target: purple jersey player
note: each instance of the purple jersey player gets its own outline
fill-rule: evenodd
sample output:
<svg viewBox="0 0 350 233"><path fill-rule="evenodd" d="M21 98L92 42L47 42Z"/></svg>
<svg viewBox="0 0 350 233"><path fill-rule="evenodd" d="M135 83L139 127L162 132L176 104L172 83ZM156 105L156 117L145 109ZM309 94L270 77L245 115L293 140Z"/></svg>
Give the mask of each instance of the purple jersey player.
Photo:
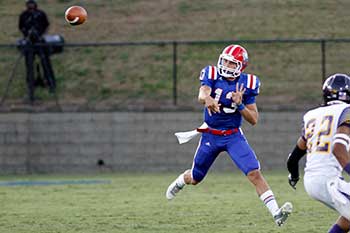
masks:
<svg viewBox="0 0 350 233"><path fill-rule="evenodd" d="M259 196L271 213L277 225L282 226L285 222L293 209L291 203L286 202L280 209L275 199L274 195L260 171L260 165L253 150L248 143L241 129L242 120L244 119L254 126L258 120L258 112L255 99L259 92L260 82L257 76L241 72L246 68L248 61L248 55L246 50L240 45L228 45L223 51L219 57L217 66L208 66L203 69L200 74L200 81L201 85L198 98L199 102L205 106L204 111L204 121L207 127L197 129L202 135L193 160L192 168L186 171L178 177L175 181L171 183L166 192L167 199L171 200L186 185L195 185L202 181L211 166L221 151L226 151L237 166L247 177L250 182L254 185Z"/></svg>

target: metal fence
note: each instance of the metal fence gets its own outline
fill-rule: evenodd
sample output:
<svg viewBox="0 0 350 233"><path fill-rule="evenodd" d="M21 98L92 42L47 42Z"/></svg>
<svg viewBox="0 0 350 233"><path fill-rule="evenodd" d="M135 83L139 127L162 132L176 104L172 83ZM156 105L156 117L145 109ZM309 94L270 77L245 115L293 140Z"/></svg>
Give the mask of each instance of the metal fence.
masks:
<svg viewBox="0 0 350 233"><path fill-rule="evenodd" d="M257 74L261 79L266 91L261 92L262 108L269 109L291 109L308 106L317 103L322 82L328 75L338 72L347 73L349 65L347 59L350 51L347 47L350 39L273 39L269 40L227 40L205 41L157 41L135 42L85 43L64 43L65 50L63 54L53 58L54 68L57 74L60 87L59 100L67 104L71 102L77 105L83 105L93 109L104 103L101 109L154 110L181 108L196 109L196 97L198 85L197 75L204 66L210 64L215 64L218 56L224 46L234 43L241 44L246 47L250 56L250 64L246 71ZM17 53L15 44L0 44L1 53L0 68L2 79L0 88L3 90L6 85L6 80ZM22 88L18 89L14 88L15 92L8 97L15 103L25 88L22 83ZM72 80L67 79L73 74L77 79ZM94 88L100 90L92 95ZM126 101L128 107L121 106ZM22 68L21 76L25 73Z"/></svg>

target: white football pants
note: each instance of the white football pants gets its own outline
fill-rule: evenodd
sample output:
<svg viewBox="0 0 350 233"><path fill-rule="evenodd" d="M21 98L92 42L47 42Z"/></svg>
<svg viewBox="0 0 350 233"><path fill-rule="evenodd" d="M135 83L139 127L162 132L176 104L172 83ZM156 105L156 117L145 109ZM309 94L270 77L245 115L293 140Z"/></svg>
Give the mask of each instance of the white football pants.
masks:
<svg viewBox="0 0 350 233"><path fill-rule="evenodd" d="M307 193L313 198L323 203L329 207L336 210L340 215L346 218L350 221L350 183L348 183L342 179L338 177L330 177L310 174L306 173L304 176L304 186Z"/></svg>

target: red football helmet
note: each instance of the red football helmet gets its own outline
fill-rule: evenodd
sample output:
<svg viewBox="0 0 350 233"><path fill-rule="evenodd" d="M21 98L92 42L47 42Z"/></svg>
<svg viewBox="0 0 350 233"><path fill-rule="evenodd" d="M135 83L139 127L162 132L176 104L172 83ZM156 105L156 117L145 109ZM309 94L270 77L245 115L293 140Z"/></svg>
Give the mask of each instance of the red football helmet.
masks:
<svg viewBox="0 0 350 233"><path fill-rule="evenodd" d="M223 50L219 57L217 66L218 68L219 74L227 78L235 78L239 76L240 76L241 72L247 67L248 63L248 54L246 50L242 46L238 45L229 45ZM237 65L235 69L230 68L224 65L223 60L223 59L236 63Z"/></svg>

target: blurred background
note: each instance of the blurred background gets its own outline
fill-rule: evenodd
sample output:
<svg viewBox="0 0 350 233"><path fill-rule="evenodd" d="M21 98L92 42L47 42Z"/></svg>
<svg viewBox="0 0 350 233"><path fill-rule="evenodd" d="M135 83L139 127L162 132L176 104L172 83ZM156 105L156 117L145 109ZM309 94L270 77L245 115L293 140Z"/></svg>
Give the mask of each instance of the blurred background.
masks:
<svg viewBox="0 0 350 233"><path fill-rule="evenodd" d="M254 127L243 124L247 137L266 169L284 168L286 157L298 137L303 112L322 103L321 88L323 79L334 73L348 73L350 49L349 11L350 1L304 0L248 0L242 1L210 0L97 0L81 1L59 0L37 0L39 8L45 11L50 21L49 34L59 34L65 39L64 52L50 56L57 82L56 96L48 92L47 88L35 88L36 101L31 104L26 101L27 92L24 59L15 66L20 53L15 43L22 36L18 28L18 17L25 7L25 1L2 0L1 4L0 63L0 95L2 99L0 121L0 173L11 173L117 171L177 171L190 167L197 140L185 145L178 145L173 132L193 129L201 124L202 106L197 101L199 72L207 65L216 65L218 57L224 47L232 43L239 43L247 49L249 56L249 64L245 72L257 75L263 83L257 102L261 115L259 124ZM64 11L73 4L82 6L88 11L88 19L83 25L71 26L64 19ZM218 160L214 169L219 170L236 169L224 156Z"/></svg>

